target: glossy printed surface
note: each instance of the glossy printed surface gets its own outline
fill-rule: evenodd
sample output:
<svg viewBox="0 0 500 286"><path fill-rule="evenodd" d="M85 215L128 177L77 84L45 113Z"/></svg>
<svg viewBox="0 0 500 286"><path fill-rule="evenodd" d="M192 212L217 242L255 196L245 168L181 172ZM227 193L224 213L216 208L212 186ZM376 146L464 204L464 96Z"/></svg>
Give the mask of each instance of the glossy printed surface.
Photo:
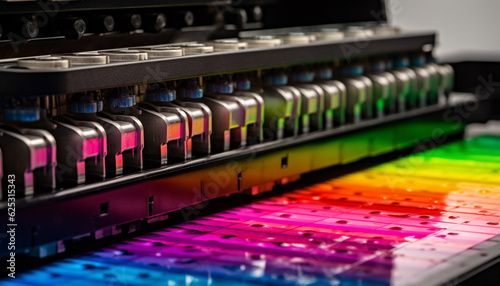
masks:
<svg viewBox="0 0 500 286"><path fill-rule="evenodd" d="M405 285L426 277L429 270L451 264L451 258L500 234L500 138L496 137L480 137L475 139L454 143L325 182L236 208L132 239L100 250L57 262L6 281L6 285L221 285Z"/></svg>

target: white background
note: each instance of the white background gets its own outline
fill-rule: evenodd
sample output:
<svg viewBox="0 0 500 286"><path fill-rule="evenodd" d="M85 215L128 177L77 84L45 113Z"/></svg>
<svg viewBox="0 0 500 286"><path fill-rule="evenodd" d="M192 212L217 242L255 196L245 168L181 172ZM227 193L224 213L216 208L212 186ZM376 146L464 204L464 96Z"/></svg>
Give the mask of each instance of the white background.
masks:
<svg viewBox="0 0 500 286"><path fill-rule="evenodd" d="M438 41L439 45L436 51L436 56L443 59L450 58L466 54L500 54L500 1L496 0L386 0L387 9L389 13L389 21L402 28L408 30L418 30L425 31L434 30L438 32Z"/></svg>

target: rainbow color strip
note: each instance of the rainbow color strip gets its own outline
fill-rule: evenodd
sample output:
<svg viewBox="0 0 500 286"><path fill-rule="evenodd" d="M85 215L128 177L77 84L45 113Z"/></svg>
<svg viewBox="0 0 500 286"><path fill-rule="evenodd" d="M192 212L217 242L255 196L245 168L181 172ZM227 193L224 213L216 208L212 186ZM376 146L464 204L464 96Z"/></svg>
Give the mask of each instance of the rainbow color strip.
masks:
<svg viewBox="0 0 500 286"><path fill-rule="evenodd" d="M500 244L500 143L500 137L484 136L451 144L403 158L372 168L223 212L149 234L93 252L57 262L20 275L17 279L5 281L3 285L192 285L385 285L425 285L418 282L435 272L465 260L486 247Z"/></svg>

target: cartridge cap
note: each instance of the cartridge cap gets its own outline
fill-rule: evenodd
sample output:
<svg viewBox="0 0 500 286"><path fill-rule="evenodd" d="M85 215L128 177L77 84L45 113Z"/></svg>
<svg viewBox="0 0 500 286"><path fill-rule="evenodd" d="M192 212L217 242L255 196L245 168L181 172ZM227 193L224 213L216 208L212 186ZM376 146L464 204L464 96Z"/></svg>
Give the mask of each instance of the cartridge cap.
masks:
<svg viewBox="0 0 500 286"><path fill-rule="evenodd" d="M370 63L370 69L373 71L385 71L387 67L385 62L381 60L379 61L374 61Z"/></svg>
<svg viewBox="0 0 500 286"><path fill-rule="evenodd" d="M326 28L322 29L318 32L312 33L315 37L317 42L318 41L326 41L341 40L345 37L344 32L343 32L336 28Z"/></svg>
<svg viewBox="0 0 500 286"><path fill-rule="evenodd" d="M349 64L351 65L346 65L342 67L341 66L340 72L345 75L362 75L364 71L363 66L359 64Z"/></svg>
<svg viewBox="0 0 500 286"><path fill-rule="evenodd" d="M167 86L167 84L163 83L151 83L150 85L149 83L146 92L146 100L152 102L165 102L172 101L176 99L176 92L172 85L172 87Z"/></svg>
<svg viewBox="0 0 500 286"><path fill-rule="evenodd" d="M235 77L235 85L236 89L241 90L250 90L251 86L251 82L249 78L244 74L237 74Z"/></svg>
<svg viewBox="0 0 500 286"><path fill-rule="evenodd" d="M176 91L166 90L161 89L163 90L152 91L148 91L146 95L146 100L152 102L165 102L172 101L176 99Z"/></svg>
<svg viewBox="0 0 500 286"><path fill-rule="evenodd" d="M167 46L169 47L151 47L141 48L137 49L137 51L144 52L148 54L148 58L151 59L166 58L183 56L183 50L179 47Z"/></svg>
<svg viewBox="0 0 500 286"><path fill-rule="evenodd" d="M292 81L299 82L310 82L314 80L314 72L310 70L304 69L300 69L302 70L297 70L293 72L292 73L291 77Z"/></svg>
<svg viewBox="0 0 500 286"><path fill-rule="evenodd" d="M68 60L60 57L39 57L41 58L27 59L21 59L17 61L17 66L22 68L33 69L54 69L69 68L70 65Z"/></svg>
<svg viewBox="0 0 500 286"><path fill-rule="evenodd" d="M362 26L350 26L346 28L344 32L345 33L345 37L350 38L364 38L373 36L373 31Z"/></svg>
<svg viewBox="0 0 500 286"><path fill-rule="evenodd" d="M311 37L302 32L294 32L281 36L282 39L284 44L307 44L311 41Z"/></svg>
<svg viewBox="0 0 500 286"><path fill-rule="evenodd" d="M410 64L413 66L419 67L425 65L427 63L424 55L413 55L410 61Z"/></svg>
<svg viewBox="0 0 500 286"><path fill-rule="evenodd" d="M251 48L255 48L274 47L279 46L283 43L282 39L274 37L275 36L265 35L259 35L254 37L246 38L242 38L241 40L248 43L248 47Z"/></svg>
<svg viewBox="0 0 500 286"><path fill-rule="evenodd" d="M282 73L270 73L272 74L267 74L262 77L262 80L263 84L270 85L278 85L276 86L286 85L288 82L288 77L286 74Z"/></svg>
<svg viewBox="0 0 500 286"><path fill-rule="evenodd" d="M148 58L148 53L146 52L141 51L137 50L129 50L123 49L123 50L101 51L98 53L109 57L110 62L121 62L138 61L147 60Z"/></svg>
<svg viewBox="0 0 500 286"><path fill-rule="evenodd" d="M31 122L38 121L40 118L40 109L36 108L29 108L19 107L21 108L4 109L3 113L3 117L5 121L12 121Z"/></svg>
<svg viewBox="0 0 500 286"><path fill-rule="evenodd" d="M394 69L395 68L408 67L410 65L410 61L409 61L408 57L397 57L393 62Z"/></svg>
<svg viewBox="0 0 500 286"><path fill-rule="evenodd" d="M196 55L201 54L210 53L214 52L214 47L212 46L207 46L203 44L198 44L195 43L191 44L185 44L180 46L180 48L182 48L184 56L185 55Z"/></svg>
<svg viewBox="0 0 500 286"><path fill-rule="evenodd" d="M374 28L373 30L375 35L385 36L394 35L401 33L401 31L399 27L391 26L387 24L381 24L381 25Z"/></svg>
<svg viewBox="0 0 500 286"><path fill-rule="evenodd" d="M315 73L315 77L319 79L331 79L333 75L333 70L330 68L326 67L323 67L316 69Z"/></svg>
<svg viewBox="0 0 500 286"><path fill-rule="evenodd" d="M236 39L223 39L219 40L216 40L212 42L208 43L213 47L215 52L226 51L236 50L240 50L248 48L248 43L244 42L241 42Z"/></svg>
<svg viewBox="0 0 500 286"><path fill-rule="evenodd" d="M121 108L130 107L136 105L136 98L135 94L133 94L129 88L125 87L121 87L114 90L111 95L107 97L107 105L112 108Z"/></svg>
<svg viewBox="0 0 500 286"><path fill-rule="evenodd" d="M199 85L199 84L198 80L194 79L190 79L188 80L184 80L177 89L176 95L180 98L202 98L203 96L203 90Z"/></svg>
<svg viewBox="0 0 500 286"><path fill-rule="evenodd" d="M97 101L92 93L85 93L83 94L74 95L71 102L70 101L69 108L70 112L75 113L94 113L102 111L103 107L102 101Z"/></svg>
<svg viewBox="0 0 500 286"><path fill-rule="evenodd" d="M89 53L83 52L81 53L55 55L58 57L60 57L69 61L72 67L77 66L103 65L109 63L109 58L107 55L103 55L95 53L87 52Z"/></svg>

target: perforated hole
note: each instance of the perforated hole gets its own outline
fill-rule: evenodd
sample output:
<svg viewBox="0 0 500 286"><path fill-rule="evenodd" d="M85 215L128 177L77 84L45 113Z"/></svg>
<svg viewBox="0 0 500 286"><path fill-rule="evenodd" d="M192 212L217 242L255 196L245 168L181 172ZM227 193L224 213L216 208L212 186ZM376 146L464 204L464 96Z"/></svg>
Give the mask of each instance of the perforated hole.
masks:
<svg viewBox="0 0 500 286"><path fill-rule="evenodd" d="M109 202L105 202L105 203L100 204L100 215L101 217L106 216L109 214Z"/></svg>

